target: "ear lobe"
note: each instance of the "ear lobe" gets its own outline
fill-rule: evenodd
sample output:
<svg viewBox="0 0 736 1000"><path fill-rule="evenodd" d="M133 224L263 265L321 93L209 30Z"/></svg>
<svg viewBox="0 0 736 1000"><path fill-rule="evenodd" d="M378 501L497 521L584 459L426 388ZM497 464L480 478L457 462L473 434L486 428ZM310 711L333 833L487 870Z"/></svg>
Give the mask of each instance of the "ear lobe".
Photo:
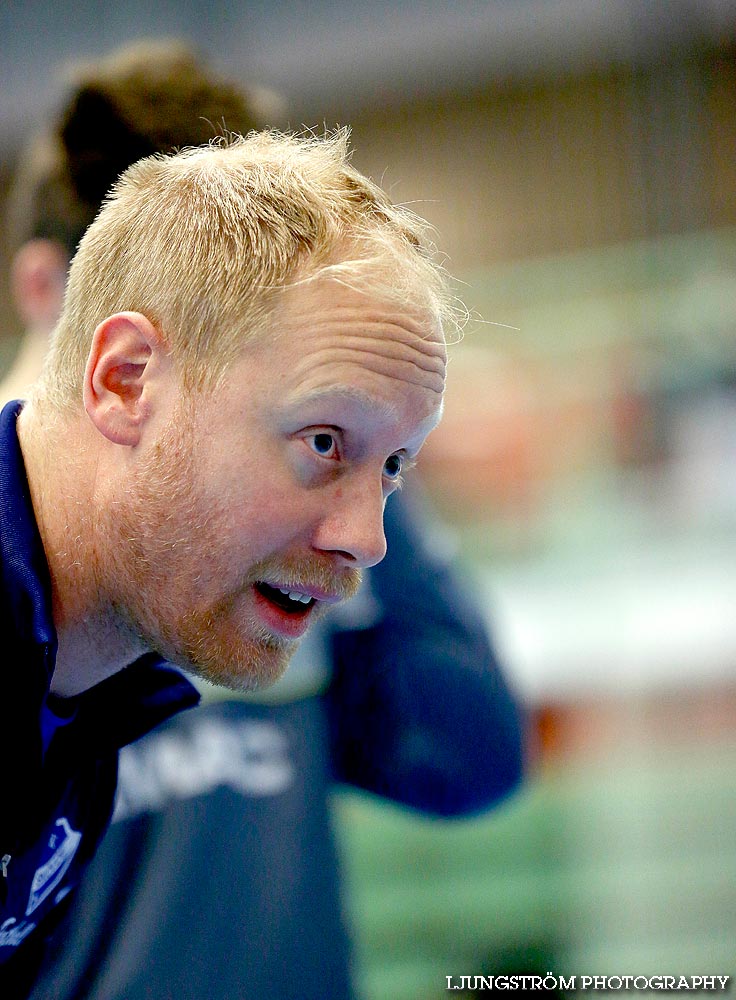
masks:
<svg viewBox="0 0 736 1000"><path fill-rule="evenodd" d="M162 353L163 347L160 335L151 322L140 313L127 312L114 314L101 322L94 333L85 373L83 393L85 409L92 422L102 435L115 444L134 446L139 442L142 428L149 411L147 387L151 380L153 360Z"/></svg>

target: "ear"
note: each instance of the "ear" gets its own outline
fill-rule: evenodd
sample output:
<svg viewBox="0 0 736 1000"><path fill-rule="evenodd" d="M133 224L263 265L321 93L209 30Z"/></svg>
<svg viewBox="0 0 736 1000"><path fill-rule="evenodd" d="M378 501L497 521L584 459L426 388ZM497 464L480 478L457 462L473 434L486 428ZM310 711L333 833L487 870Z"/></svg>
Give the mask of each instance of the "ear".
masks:
<svg viewBox="0 0 736 1000"><path fill-rule="evenodd" d="M143 425L150 412L152 391L161 367L169 359L161 335L151 322L140 313L126 312L112 315L103 320L96 329L93 337L84 378L83 395L85 409L93 424L104 437L116 444L133 446L139 443Z"/></svg>
<svg viewBox="0 0 736 1000"><path fill-rule="evenodd" d="M11 289L17 312L25 326L50 330L54 327L61 310L68 264L68 255L64 247L56 240L44 239L34 239L23 245L14 257L11 269Z"/></svg>

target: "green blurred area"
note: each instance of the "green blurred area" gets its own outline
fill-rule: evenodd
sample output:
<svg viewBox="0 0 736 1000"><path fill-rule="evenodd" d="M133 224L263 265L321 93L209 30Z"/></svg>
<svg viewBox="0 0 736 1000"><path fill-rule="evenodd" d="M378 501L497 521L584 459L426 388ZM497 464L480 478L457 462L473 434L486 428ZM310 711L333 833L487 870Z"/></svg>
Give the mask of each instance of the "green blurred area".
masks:
<svg viewBox="0 0 736 1000"><path fill-rule="evenodd" d="M352 794L340 795L335 803L347 872L348 897L357 940L359 975L365 1000L432 1000L445 995L446 976L519 974L591 975L736 974L736 799L733 794L736 746L685 746L675 751L617 752L606 760L548 769L530 779L524 789L490 816L464 821L427 820Z"/></svg>

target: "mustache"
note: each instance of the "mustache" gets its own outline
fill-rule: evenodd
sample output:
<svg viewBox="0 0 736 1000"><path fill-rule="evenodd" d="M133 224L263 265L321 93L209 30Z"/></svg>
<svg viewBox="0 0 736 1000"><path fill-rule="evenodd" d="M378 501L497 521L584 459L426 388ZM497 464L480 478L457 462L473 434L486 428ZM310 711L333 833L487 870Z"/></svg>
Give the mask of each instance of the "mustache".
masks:
<svg viewBox="0 0 736 1000"><path fill-rule="evenodd" d="M305 587L312 587L345 600L355 596L362 582L362 572L357 569L338 569L330 563L310 557L283 557L265 559L249 567L247 586L260 581L276 581L295 590Z"/></svg>

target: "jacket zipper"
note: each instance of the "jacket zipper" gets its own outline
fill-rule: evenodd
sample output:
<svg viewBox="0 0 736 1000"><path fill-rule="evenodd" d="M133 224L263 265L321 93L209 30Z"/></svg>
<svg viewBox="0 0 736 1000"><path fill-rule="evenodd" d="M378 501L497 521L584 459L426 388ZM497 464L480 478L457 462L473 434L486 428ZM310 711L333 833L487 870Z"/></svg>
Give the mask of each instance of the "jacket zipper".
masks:
<svg viewBox="0 0 736 1000"><path fill-rule="evenodd" d="M0 902L4 905L8 897L8 867L13 857L8 853L4 853L0 859L0 869L2 874L2 878L0 881Z"/></svg>

